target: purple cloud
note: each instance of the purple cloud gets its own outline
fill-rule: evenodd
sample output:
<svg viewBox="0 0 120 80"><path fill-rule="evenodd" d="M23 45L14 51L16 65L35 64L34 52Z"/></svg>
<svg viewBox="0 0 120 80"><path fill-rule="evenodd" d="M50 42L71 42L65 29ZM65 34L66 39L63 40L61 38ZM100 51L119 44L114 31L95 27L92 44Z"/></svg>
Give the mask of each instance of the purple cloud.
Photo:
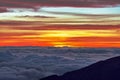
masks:
<svg viewBox="0 0 120 80"><path fill-rule="evenodd" d="M106 7L107 5L107 7L111 6L115 6L120 4L120 0L0 0L0 7L4 7L9 8L9 7L18 8L18 7L29 8L44 6L65 6L80 7Z"/></svg>

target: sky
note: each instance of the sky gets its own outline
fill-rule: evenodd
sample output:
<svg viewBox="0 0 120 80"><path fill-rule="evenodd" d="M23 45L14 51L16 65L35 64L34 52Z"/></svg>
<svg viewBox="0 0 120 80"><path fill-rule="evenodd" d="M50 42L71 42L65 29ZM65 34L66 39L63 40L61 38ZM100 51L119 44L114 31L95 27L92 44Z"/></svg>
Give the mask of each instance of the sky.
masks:
<svg viewBox="0 0 120 80"><path fill-rule="evenodd" d="M118 0L0 0L0 46L45 46L62 47L66 46L71 47L120 47L120 35L119 37L120 31L120 1Z"/></svg>

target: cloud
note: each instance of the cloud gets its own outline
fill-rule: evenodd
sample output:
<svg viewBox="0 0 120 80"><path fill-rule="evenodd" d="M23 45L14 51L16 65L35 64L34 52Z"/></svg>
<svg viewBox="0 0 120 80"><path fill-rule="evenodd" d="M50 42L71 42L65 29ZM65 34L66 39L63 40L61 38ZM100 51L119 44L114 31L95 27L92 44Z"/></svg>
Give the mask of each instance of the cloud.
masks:
<svg viewBox="0 0 120 80"><path fill-rule="evenodd" d="M31 32L25 32L21 33L17 32L6 32L4 33L0 32L0 36L4 37L8 37L12 36L10 37L14 36L12 37L20 36L18 37L23 36L28 36L31 35L29 36L36 35L38 34L34 32L35 33Z"/></svg>
<svg viewBox="0 0 120 80"><path fill-rule="evenodd" d="M90 43L99 42L97 43L102 42L107 42L105 43L109 42L107 43L114 41L113 44L115 42L119 42L120 38L120 37L113 37L115 38L111 37L75 37L77 38L72 37L70 38L68 38L67 41L70 42L92 42ZM93 45L94 45L94 44L93 43Z"/></svg>
<svg viewBox="0 0 120 80"><path fill-rule="evenodd" d="M28 4L20 4L25 2L23 0L22 2L19 0L8 0L4 1L0 0L0 7L4 7L8 8L12 7L13 8L19 7L22 8L27 7L25 8L29 7L27 8L31 7L28 2Z"/></svg>
<svg viewBox="0 0 120 80"><path fill-rule="evenodd" d="M106 59L114 56L118 56L120 51L117 47L117 49L113 48L106 48L108 49L102 48L98 48L100 49L94 48L71 48L65 47L61 48L45 47L0 47L0 61L2 60L2 62L0 62L0 76L0 80L37 80L44 77L54 74L63 74L66 72L74 70L79 69L86 66L96 62L97 61Z"/></svg>
<svg viewBox="0 0 120 80"><path fill-rule="evenodd" d="M0 7L2 7L11 8L9 7L16 8L14 7L18 8L16 7L25 8L35 8L43 6L65 6L80 7L108 7L118 5L120 4L120 1L118 0L4 0L6 1L0 0Z"/></svg>
<svg viewBox="0 0 120 80"><path fill-rule="evenodd" d="M0 13L7 12L7 9L5 8L0 8Z"/></svg>
<svg viewBox="0 0 120 80"><path fill-rule="evenodd" d="M101 16L97 15L99 16L94 16L90 15L92 16L85 16L82 18L80 18L81 20L84 19L84 21L77 21L77 19L73 19L75 20L73 22L72 18L68 20L69 19L63 20L62 19L60 20L56 18L55 20L53 19L52 21L51 18L47 17L46 19L46 17L44 18L38 17L39 20L39 18L41 19L45 19L42 21L43 20L39 21L0 21L0 23L1 29L10 30L8 29L13 30L25 30L29 31L34 30L34 31L45 30L58 30L59 27L59 30L114 30L114 29L118 30L120 25L118 24L110 24L112 23L116 22L116 23L120 21L116 19L115 21L113 20L109 20L109 18L113 18L111 17ZM31 34L35 32L31 32L27 33L29 32L21 33L20 32L17 34ZM35 19L34 18L36 19L36 17L30 17L28 16L27 18L31 19ZM98 22L96 19L93 18L97 18L98 17L102 18L99 20L98 18ZM87 18L89 18L93 21L87 21ZM3 34L10 35L9 32L7 32ZM26 17L18 17L21 18L26 18ZM67 24L67 23L71 23L72 24ZM105 24L105 23L109 23L109 24ZM117 17L116 15L115 19ZM2 33L0 34L1 36L2 34ZM103 19L105 18L106 20ZM91 23L93 24L88 24ZM99 24L101 25L96 25ZM107 19L108 18L108 21ZM103 21L100 21L101 20ZM81 22L83 23L80 23ZM77 24L74 24L75 23Z"/></svg>
<svg viewBox="0 0 120 80"><path fill-rule="evenodd" d="M15 60L15 56L13 55L9 52L0 52L0 62L9 61L13 60L14 58Z"/></svg>

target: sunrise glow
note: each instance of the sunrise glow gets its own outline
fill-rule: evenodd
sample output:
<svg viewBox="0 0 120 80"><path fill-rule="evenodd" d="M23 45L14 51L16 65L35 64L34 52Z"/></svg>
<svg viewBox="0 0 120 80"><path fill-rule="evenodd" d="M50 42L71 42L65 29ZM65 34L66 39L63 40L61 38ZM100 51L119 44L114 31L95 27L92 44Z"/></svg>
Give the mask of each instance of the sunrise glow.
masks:
<svg viewBox="0 0 120 80"><path fill-rule="evenodd" d="M0 6L0 46L45 46L62 47L66 46L71 47L120 47L120 35L119 37L120 31L120 7L118 3L116 2L112 3L112 1L107 3L103 1L103 2L96 1L96 3L92 2L88 2L84 0L75 0L73 4L71 0L69 1L64 1L62 2L58 0L53 1L49 2L50 1L43 2L39 0L40 1L27 1L11 0L8 2L9 0L5 1L0 2L5 4ZM82 3L87 3L87 5L86 5Z"/></svg>

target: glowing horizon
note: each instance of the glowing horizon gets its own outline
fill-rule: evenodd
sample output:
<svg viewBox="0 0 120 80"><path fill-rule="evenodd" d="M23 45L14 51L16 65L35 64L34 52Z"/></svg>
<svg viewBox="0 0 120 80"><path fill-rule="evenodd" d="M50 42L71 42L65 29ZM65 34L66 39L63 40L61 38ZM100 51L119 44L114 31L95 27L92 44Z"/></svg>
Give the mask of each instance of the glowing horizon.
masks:
<svg viewBox="0 0 120 80"><path fill-rule="evenodd" d="M62 47L66 46L71 47L120 47L120 35L119 37L120 31L120 2L118 1L111 0L110 2L105 0L101 2L98 1L100 0L92 1L92 0L89 2L85 0L75 0L74 2L71 0L64 1L62 2L58 0L53 0L55 1L51 2L48 0L45 2L40 0L36 1L31 0L27 1L13 0L8 0L6 1L0 1L1 3L0 4L4 4L5 5L0 5L0 41L0 46L45 46Z"/></svg>

